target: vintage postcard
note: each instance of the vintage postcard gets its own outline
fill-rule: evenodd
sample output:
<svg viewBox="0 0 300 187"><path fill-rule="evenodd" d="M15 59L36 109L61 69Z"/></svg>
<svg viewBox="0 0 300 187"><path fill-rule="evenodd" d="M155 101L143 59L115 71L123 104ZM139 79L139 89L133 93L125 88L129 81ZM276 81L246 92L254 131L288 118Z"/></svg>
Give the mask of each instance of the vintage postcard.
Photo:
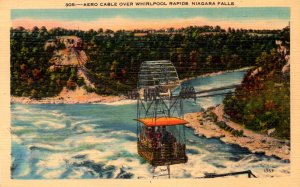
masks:
<svg viewBox="0 0 300 187"><path fill-rule="evenodd" d="M1 125L1 161L0 186L87 186L144 185L155 186L173 185L182 186L264 186L299 185L299 130L297 126L299 107L297 72L299 49L296 42L299 32L299 9L294 1L179 1L59 1L41 2L32 0L27 2L11 1L1 1L1 14L5 23L1 26L1 109L4 119Z"/></svg>

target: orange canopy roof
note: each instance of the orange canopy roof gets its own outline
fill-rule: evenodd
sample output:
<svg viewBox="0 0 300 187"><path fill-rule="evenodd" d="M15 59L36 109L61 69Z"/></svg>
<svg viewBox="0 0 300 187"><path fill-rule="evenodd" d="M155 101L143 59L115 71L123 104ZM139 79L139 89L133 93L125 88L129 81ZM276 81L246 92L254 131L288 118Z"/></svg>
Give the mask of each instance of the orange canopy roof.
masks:
<svg viewBox="0 0 300 187"><path fill-rule="evenodd" d="M163 117L159 118L140 118L136 120L142 123L147 126L168 126L183 125L188 123L188 122L182 119L174 117Z"/></svg>

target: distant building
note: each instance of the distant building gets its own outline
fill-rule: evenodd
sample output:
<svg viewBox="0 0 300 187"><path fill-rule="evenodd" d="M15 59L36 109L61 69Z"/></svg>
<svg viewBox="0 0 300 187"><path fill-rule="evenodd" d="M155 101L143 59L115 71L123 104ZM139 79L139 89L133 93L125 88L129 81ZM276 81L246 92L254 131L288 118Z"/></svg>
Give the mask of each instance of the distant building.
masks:
<svg viewBox="0 0 300 187"><path fill-rule="evenodd" d="M96 35L96 39L98 37L104 37L102 36L109 37L114 37L114 33L100 33Z"/></svg>
<svg viewBox="0 0 300 187"><path fill-rule="evenodd" d="M148 35L148 33L134 33L134 36L137 37L143 37Z"/></svg>

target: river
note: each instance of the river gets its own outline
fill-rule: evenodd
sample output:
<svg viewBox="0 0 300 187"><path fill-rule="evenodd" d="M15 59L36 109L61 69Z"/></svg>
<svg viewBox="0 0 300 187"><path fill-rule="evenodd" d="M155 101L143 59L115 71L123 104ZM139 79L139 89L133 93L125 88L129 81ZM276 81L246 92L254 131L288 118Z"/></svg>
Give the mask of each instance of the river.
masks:
<svg viewBox="0 0 300 187"><path fill-rule="evenodd" d="M152 167L137 154L136 139L136 124L134 120L136 113L136 104L127 102L123 104L76 104L72 105L54 104L27 105L23 104L12 104L11 108L12 118L12 152L11 175L12 179L69 179L73 178L80 179L109 178L113 179L118 178L148 179L152 178ZM250 153L247 149L235 145L225 144L218 139L209 139L195 135L192 129L186 128L187 149L188 163L171 166L171 178L192 178L203 177L204 173L222 173L246 170L251 170L257 177L271 177L288 176L290 172L290 164L277 158ZM246 71L233 71L206 77L201 77L186 81L185 84L193 85L197 91L239 83L243 77ZM214 97L197 99L197 102L185 101L184 106L184 112L192 112L221 103L225 96L216 96ZM157 170L163 172L164 167Z"/></svg>

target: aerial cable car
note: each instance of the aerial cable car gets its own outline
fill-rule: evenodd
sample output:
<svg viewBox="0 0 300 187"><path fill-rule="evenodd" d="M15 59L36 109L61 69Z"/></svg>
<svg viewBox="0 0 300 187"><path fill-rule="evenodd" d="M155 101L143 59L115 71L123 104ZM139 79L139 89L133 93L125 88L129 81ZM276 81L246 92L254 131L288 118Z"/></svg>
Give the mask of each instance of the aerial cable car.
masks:
<svg viewBox="0 0 300 187"><path fill-rule="evenodd" d="M153 177L168 175L170 179L170 165L186 163L188 160L186 153L186 142L184 125L189 123L183 119L183 99L192 99L196 102L197 94L208 93L216 91L230 89L234 88L239 85L233 85L210 89L208 90L195 91L194 87L185 85L181 86L179 80L176 70L171 61L164 60L157 61L146 61L141 64L140 71L138 77L137 94L133 94L137 97L137 144L138 154L154 167L153 172ZM203 177L205 178L211 178L244 174L248 174L248 177L257 177L249 170L246 171L234 172L222 174L208 174ZM167 168L168 174L154 175L155 168L159 166L166 166ZM197 97L208 97L216 95L212 93L210 94Z"/></svg>
<svg viewBox="0 0 300 187"><path fill-rule="evenodd" d="M172 62L165 60L158 61L146 61L141 64L137 89L138 94L137 99L137 142L138 154L142 157L155 168L158 166L167 166L168 175L170 179L170 165L185 163L189 160L186 154L186 149L184 125L189 123L183 119L183 105L182 100L187 98L181 96L180 92L175 93L175 91L181 88L177 72Z"/></svg>

